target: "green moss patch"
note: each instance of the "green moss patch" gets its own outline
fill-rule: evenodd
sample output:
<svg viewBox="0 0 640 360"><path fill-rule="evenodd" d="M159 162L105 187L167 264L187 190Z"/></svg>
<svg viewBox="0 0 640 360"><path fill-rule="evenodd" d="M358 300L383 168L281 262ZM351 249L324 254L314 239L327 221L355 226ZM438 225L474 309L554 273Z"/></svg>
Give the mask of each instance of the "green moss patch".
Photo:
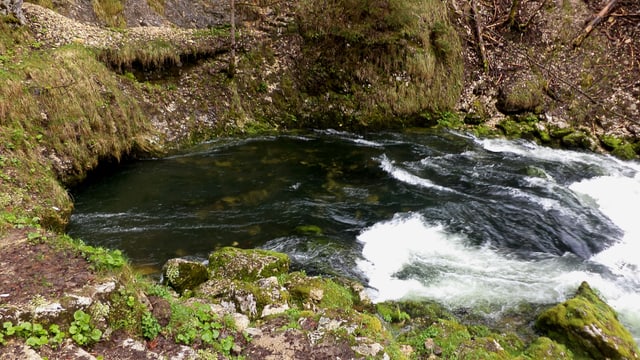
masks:
<svg viewBox="0 0 640 360"><path fill-rule="evenodd" d="M598 296L589 286L586 282L583 282L574 297L542 313L536 321L536 327L550 338L555 340L565 345L577 355L584 354L594 358L627 359L637 358L640 352L630 333L618 320L616 312L602 300Z"/></svg>
<svg viewBox="0 0 640 360"><path fill-rule="evenodd" d="M272 276L276 276L287 273L289 269L290 261L289 257L285 254L259 249L248 250L231 247L225 247L210 254L208 268L212 278L216 278L235 279L248 282Z"/></svg>

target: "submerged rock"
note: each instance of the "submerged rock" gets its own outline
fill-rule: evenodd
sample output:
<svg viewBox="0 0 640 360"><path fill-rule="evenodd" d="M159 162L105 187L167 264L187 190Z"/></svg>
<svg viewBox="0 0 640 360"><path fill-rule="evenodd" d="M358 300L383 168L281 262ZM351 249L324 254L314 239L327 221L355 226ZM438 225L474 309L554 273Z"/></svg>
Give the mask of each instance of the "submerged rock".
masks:
<svg viewBox="0 0 640 360"><path fill-rule="evenodd" d="M598 296L587 283L583 282L574 297L543 312L536 321L536 327L550 338L565 345L575 353L573 354L588 356L598 359L637 359L639 355L638 347L630 333L618 320L616 312L602 300Z"/></svg>

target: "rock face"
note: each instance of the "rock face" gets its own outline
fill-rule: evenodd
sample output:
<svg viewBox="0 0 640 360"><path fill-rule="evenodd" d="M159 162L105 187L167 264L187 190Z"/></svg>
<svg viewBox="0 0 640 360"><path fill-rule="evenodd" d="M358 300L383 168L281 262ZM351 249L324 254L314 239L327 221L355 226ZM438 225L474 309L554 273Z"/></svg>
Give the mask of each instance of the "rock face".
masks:
<svg viewBox="0 0 640 360"><path fill-rule="evenodd" d="M586 282L583 282L573 298L546 311L539 316L535 326L550 338L564 344L577 355L582 354L598 359L637 359L640 353L629 331L621 325L614 310L598 297Z"/></svg>
<svg viewBox="0 0 640 360"><path fill-rule="evenodd" d="M26 20L23 14L22 9L23 0L0 0L0 15L11 16L15 17L20 24L25 24Z"/></svg>

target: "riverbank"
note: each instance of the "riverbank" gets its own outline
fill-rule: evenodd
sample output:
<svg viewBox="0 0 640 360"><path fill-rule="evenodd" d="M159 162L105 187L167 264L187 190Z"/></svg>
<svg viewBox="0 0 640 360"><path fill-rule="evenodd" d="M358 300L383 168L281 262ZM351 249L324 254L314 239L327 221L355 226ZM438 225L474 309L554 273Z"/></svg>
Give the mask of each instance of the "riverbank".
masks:
<svg viewBox="0 0 640 360"><path fill-rule="evenodd" d="M20 27L3 19L0 34L0 116L3 120L0 135L0 186L2 215L0 219L3 247L3 285L2 302L15 299L32 326L21 325L17 318L1 330L9 345L1 349L8 358L20 357L36 348L48 358L89 356L78 345L102 356L138 358L156 353L175 354L188 350L179 346L175 328L160 324L161 314L147 315L154 309L166 309L177 296L164 288L158 289L131 273L118 253L86 247L59 234L74 206L64 187L82 180L89 170L106 161L118 162L124 155L161 153L162 148L195 142L218 133L238 133L303 126L330 125L327 117L320 119L305 116L335 103L336 127L367 129L385 125L365 126L356 110L362 103L354 100L355 90L343 89L344 83L335 83L307 98L291 97L304 86L282 73L291 73L302 49L313 50L319 47L301 47L300 41L314 34L291 32L292 16L281 18L276 12L244 29L239 37L243 54L233 78L228 72L227 28L194 31L116 30L93 25L84 25L29 4L25 7L30 27ZM309 334L329 324L343 323L344 317L322 317L321 309L304 317L309 329L300 324L299 314L290 314L259 326L280 344L262 345L273 354L294 357L324 349L318 354L329 354L337 348L350 355L356 351L350 337L341 338L346 328L338 326L325 343L296 347L310 340ZM429 331L422 341L399 343L382 331L383 323L372 308L356 310L358 332L349 335L373 336L370 331L381 331L382 337L366 345L379 344L375 356L402 354L401 345L410 345L415 353L448 354L472 346L462 341L443 349L450 339L474 340L488 331L482 327L471 331L452 319ZM471 118L457 114L449 96L442 100L443 110L432 115L408 116L395 126L435 124L466 127ZM53 311L60 295L79 307L77 315L67 313L55 325L27 316L34 310ZM100 297L107 288L114 316L109 318L102 303L90 314L84 312L86 298ZM518 130L510 134L503 123L502 130L509 135L538 133L536 120L527 115L514 121ZM410 318L425 318L393 306L391 311L377 311L381 317L403 324ZM409 79L401 71L381 86L380 99ZM509 355L500 352L501 340L486 335L486 343L501 357L526 352L524 345L517 345ZM320 82L326 77L349 80L330 63L331 74L322 69L306 82ZM201 315L200 324L190 324L197 331L214 324L230 334L229 326ZM570 135L575 129L554 137L565 144L592 144ZM416 109L412 103L403 108L379 109L378 115ZM290 315L303 329L292 336L289 330ZM366 81L394 67L371 68ZM218 351L214 346L205 347L201 338L202 358ZM447 42L440 42L440 61L448 59ZM128 346L129 353L117 353L125 342ZM157 303L143 299L153 297L166 299ZM61 345L76 355L55 350ZM232 355L242 356L249 344ZM240 343L244 335L239 331L234 341ZM438 36L445 36L451 28L444 27ZM101 340L92 347L88 346L95 337ZM389 40L377 32L383 45ZM434 344L427 346L427 339L438 339ZM462 90L460 83L448 88ZM46 335L35 323L46 327ZM66 302L58 306L71 309ZM352 33L353 41L361 37Z"/></svg>

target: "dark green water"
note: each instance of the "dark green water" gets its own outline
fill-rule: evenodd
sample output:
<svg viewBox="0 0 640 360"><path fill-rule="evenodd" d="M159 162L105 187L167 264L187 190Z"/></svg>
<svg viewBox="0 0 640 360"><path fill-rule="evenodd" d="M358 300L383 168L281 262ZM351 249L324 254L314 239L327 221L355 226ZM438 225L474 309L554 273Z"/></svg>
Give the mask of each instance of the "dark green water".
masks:
<svg viewBox="0 0 640 360"><path fill-rule="evenodd" d="M187 153L124 165L116 172L85 185L74 194L76 207L68 232L91 244L122 249L137 266L157 269L169 258L181 256L205 257L212 250L220 246L261 247L289 253L295 266L311 273L340 274L358 278L371 286L373 297L381 300L410 294L432 298L452 306L478 306L504 308L522 301L546 303L562 300L585 279L604 293L630 324L640 324L640 281L638 256L630 256L640 245L636 224L615 211L637 194L640 208L640 166L604 156L543 148L522 141L480 140L468 135L434 131L372 134L365 136L329 131L302 134L219 140L190 149Z"/></svg>

